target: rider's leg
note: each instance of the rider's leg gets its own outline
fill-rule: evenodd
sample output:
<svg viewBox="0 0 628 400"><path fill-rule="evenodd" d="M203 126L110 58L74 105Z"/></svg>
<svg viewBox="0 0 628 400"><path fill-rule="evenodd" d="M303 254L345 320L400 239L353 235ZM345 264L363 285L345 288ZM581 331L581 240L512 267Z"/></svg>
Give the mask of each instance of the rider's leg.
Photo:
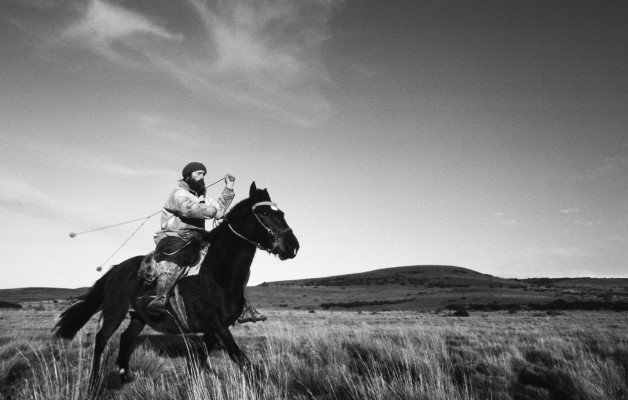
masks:
<svg viewBox="0 0 628 400"><path fill-rule="evenodd" d="M168 295L176 282L179 274L177 272L178 267L176 264L169 261L162 261L157 264L159 271L155 291L156 298L148 304L148 313L156 315L160 315L164 313Z"/></svg>
<svg viewBox="0 0 628 400"><path fill-rule="evenodd" d="M264 321L268 318L264 315L263 315L253 308L245 294L244 295L245 303L243 311L238 320L239 323L254 322L260 321ZM245 281L243 290L246 291L246 287L250 276L250 270Z"/></svg>

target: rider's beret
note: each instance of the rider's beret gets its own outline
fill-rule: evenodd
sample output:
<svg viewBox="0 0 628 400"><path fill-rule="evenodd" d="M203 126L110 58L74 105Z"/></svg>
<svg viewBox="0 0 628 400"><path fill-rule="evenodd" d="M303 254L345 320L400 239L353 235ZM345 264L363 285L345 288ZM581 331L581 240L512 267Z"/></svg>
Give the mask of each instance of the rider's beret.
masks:
<svg viewBox="0 0 628 400"><path fill-rule="evenodd" d="M206 168L202 163L198 162L191 162L184 167L182 171L182 175L183 177L190 176L193 172L201 170L205 172L207 172Z"/></svg>

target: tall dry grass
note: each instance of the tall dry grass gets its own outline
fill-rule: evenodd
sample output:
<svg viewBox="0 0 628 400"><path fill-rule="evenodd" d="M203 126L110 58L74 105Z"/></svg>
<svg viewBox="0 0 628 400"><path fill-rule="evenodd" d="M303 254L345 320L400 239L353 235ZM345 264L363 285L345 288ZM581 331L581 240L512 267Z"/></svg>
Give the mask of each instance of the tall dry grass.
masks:
<svg viewBox="0 0 628 400"><path fill-rule="evenodd" d="M270 311L270 320L264 323L239 325L231 329L257 368L256 379L241 373L222 351L214 351L205 364L187 362L200 344L198 338L165 337L148 329L140 337L131 362L135 380L120 387L116 380L114 360L117 354L118 334L110 341L103 373L103 388L97 397L107 399L428 399L497 399L508 400L537 399L628 399L628 314L605 312L595 313L573 312L555 316L528 312L475 314L468 318L456 318L433 314L402 312L379 313ZM88 399L87 382L96 323L94 318L73 342L53 341L50 330L59 311L51 304L39 311L34 309L0 311L0 399Z"/></svg>

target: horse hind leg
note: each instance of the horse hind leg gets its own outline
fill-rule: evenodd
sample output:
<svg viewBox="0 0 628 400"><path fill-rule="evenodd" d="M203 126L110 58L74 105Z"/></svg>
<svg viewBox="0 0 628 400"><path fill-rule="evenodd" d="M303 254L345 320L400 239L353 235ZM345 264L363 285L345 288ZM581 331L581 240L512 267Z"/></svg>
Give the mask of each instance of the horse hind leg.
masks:
<svg viewBox="0 0 628 400"><path fill-rule="evenodd" d="M122 383L130 381L131 376L129 366L129 362L132 351L132 346L134 341L144 328L146 323L137 313L132 311L130 322L126 330L122 334L120 339L119 356L118 354L117 364L119 369L118 373Z"/></svg>
<svg viewBox="0 0 628 400"><path fill-rule="evenodd" d="M191 375L198 373L202 370L211 370L207 362L207 359L210 353L218 341L217 337L213 334L205 333L202 338L202 343L194 343L190 341L186 343L188 352L188 356L186 359L186 364L188 371ZM184 334L183 340L188 341Z"/></svg>
<svg viewBox="0 0 628 400"><path fill-rule="evenodd" d="M100 379L100 359L109 339L115 332L123 321L128 310L128 304L127 307L122 307L118 309L113 313L104 308L102 315L103 324L95 338L95 342L92 366L89 383L90 391L97 389Z"/></svg>

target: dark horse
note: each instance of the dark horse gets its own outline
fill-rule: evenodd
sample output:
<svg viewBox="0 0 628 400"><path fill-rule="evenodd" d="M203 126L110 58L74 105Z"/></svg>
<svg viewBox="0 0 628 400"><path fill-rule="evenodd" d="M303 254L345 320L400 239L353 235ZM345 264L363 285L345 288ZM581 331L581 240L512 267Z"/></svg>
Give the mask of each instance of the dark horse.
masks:
<svg viewBox="0 0 628 400"><path fill-rule="evenodd" d="M122 382L130 378L129 361L133 342L147 324L158 331L177 334L188 333L203 333L203 341L208 353L219 342L231 358L242 370L250 368L250 361L238 346L228 328L241 316L245 302L244 289L249 278L250 268L257 248L268 251L283 260L294 258L299 248L299 242L284 219L284 215L271 200L266 189L260 191L253 182L250 188L249 198L238 203L230 210L222 223L206 235L210 245L197 275L182 278L177 284L179 302L169 301L165 318L155 322L146 310L147 302L141 300L146 293L142 281L138 279L138 271L145 256L136 256L112 267L104 276L97 280L84 299L64 311L55 327L55 336L71 340L96 312L102 310L102 327L96 336L93 361L89 386L95 385L99 372L101 355L109 339L119 327L131 309L129 326L121 335L117 362ZM178 315L173 308L173 303L181 305ZM183 325L181 319L187 319Z"/></svg>

